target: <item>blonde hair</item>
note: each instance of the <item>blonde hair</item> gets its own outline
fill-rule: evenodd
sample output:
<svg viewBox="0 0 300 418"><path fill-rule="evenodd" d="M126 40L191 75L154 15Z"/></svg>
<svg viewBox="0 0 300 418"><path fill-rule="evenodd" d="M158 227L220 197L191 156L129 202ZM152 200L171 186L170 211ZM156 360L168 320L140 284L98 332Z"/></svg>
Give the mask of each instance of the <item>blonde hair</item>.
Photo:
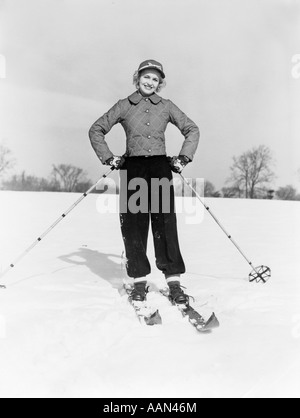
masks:
<svg viewBox="0 0 300 418"><path fill-rule="evenodd" d="M133 82L134 86L138 89L139 87L139 83L141 75L138 70L134 73L133 78ZM157 92L160 92L162 88L164 88L166 86L166 82L159 74L159 84L157 88Z"/></svg>

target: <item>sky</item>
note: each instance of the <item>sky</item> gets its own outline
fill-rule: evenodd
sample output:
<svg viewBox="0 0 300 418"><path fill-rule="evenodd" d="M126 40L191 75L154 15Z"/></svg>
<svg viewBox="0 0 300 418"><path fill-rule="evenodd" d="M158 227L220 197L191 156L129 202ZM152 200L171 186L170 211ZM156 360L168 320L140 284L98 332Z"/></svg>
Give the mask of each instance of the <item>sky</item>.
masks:
<svg viewBox="0 0 300 418"><path fill-rule="evenodd" d="M159 94L171 100L196 122L201 132L201 139L195 160L185 171L187 177L204 178L214 183L217 188L223 187L229 175L233 157L259 145L269 146L273 152L276 176L274 187L291 184L300 189L300 120L300 0L43 0L0 0L0 63L5 63L5 78L0 70L0 142L12 150L16 162L15 171L46 177L50 174L53 164L68 163L84 168L92 180L96 180L105 171L89 144L88 131L91 125L120 99L129 96L134 90L132 75L142 60L155 59L163 63L166 75L167 87ZM121 126L115 126L107 136L107 141L115 155L125 152L125 135ZM183 138L178 129L169 124L166 135L168 155L176 155L180 151Z"/></svg>

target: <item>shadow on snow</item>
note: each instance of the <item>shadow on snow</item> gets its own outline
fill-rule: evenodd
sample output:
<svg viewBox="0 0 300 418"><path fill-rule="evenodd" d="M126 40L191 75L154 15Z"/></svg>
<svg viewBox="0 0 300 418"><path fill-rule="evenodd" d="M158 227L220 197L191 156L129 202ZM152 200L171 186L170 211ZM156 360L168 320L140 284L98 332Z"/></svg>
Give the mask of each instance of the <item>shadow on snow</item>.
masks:
<svg viewBox="0 0 300 418"><path fill-rule="evenodd" d="M127 273L122 269L122 258L120 255L112 254L101 253L97 251L86 248L81 248L77 251L60 257L58 258L62 261L76 266L86 266L90 271L101 279L106 280L112 287L120 292L123 288L123 280ZM116 261L112 260L116 258Z"/></svg>

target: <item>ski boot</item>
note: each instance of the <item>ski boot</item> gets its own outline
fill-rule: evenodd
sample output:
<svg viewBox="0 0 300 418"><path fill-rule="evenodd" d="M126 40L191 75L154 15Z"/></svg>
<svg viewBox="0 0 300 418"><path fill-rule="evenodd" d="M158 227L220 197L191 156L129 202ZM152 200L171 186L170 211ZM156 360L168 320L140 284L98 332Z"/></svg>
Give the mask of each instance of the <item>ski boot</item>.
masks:
<svg viewBox="0 0 300 418"><path fill-rule="evenodd" d="M131 301L136 302L144 302L146 299L148 291L147 282L137 282L139 283L135 283L133 288L130 294L130 297Z"/></svg>
<svg viewBox="0 0 300 418"><path fill-rule="evenodd" d="M175 281L169 283L169 290L170 290L169 294L169 298L173 305L174 304L184 305L188 306L189 304L189 296L185 294L180 284L180 282Z"/></svg>

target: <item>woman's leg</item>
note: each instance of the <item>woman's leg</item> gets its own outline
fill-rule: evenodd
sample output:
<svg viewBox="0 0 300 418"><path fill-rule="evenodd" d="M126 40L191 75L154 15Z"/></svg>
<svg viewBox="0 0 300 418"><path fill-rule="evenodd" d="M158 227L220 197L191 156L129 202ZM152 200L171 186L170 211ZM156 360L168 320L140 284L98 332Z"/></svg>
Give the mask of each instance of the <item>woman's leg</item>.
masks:
<svg viewBox="0 0 300 418"><path fill-rule="evenodd" d="M147 171L144 163L144 159L138 158L128 158L121 172L120 208L121 206L120 216L121 230L126 252L127 264L127 273L130 278L147 280L144 278L151 273L151 267L147 255L147 246L150 221L150 216L148 211L134 213L131 209L129 203L130 199L138 190L128 190L129 183L134 179L145 179L147 176Z"/></svg>
<svg viewBox="0 0 300 418"><path fill-rule="evenodd" d="M174 188L171 182L173 178L171 170L168 161L166 157L157 157L151 166L151 177L160 180L165 179L159 189L157 180L152 183L151 198L151 206L152 210L151 217L152 229L155 249L156 263L158 268L165 274L166 278L170 278L175 276L178 281L180 274L185 273L185 265L181 254L178 237L177 226L177 220L175 210L175 197Z"/></svg>

